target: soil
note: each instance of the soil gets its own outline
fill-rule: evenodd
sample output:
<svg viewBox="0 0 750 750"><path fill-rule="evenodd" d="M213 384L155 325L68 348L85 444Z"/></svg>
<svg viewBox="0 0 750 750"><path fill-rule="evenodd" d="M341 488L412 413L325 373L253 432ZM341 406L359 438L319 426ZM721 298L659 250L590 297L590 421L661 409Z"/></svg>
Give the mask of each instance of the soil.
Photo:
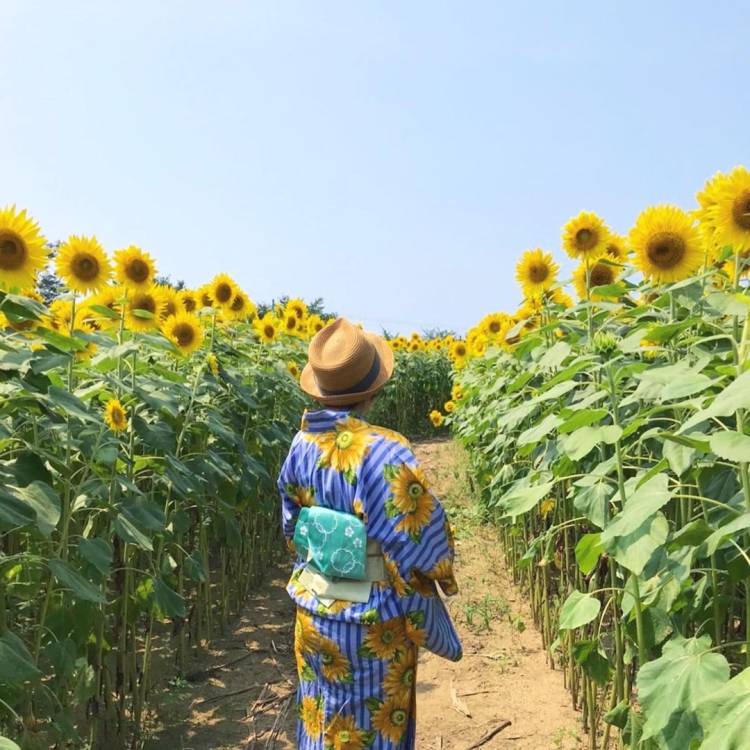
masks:
<svg viewBox="0 0 750 750"><path fill-rule="evenodd" d="M534 630L529 609L507 575L495 530L481 522L466 483L465 458L457 445L447 441L419 443L415 449L436 494L440 497L449 514L456 534L456 569L461 593L446 601L463 642L464 658L454 664L422 650L418 662L418 750L464 750L503 725L511 722L480 746L484 749L511 748L522 750L577 750L583 746L579 715L572 709L570 696L563 687L563 673L549 669L538 633ZM173 681L152 697L155 713L153 731L143 746L148 750L293 750L295 746L295 669L292 651L294 609L284 589L288 573L287 567L272 567L264 585L252 597L230 633L213 641L211 648L193 660L187 680Z"/></svg>

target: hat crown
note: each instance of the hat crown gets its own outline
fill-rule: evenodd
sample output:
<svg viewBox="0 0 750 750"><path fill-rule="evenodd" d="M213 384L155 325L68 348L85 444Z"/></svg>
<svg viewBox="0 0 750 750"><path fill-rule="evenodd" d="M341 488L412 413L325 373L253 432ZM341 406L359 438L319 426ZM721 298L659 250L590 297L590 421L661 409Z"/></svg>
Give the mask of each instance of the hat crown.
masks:
<svg viewBox="0 0 750 750"><path fill-rule="evenodd" d="M310 366L321 389L332 392L345 391L364 379L372 367L377 355L376 349L361 329L343 318L338 319L317 333L310 343L308 353Z"/></svg>

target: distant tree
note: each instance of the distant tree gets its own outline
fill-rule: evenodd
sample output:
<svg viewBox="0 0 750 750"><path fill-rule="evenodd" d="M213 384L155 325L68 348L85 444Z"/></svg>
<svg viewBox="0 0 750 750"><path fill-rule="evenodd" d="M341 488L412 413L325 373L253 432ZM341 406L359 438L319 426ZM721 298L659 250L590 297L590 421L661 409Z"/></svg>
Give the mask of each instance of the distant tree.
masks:
<svg viewBox="0 0 750 750"><path fill-rule="evenodd" d="M447 336L456 336L456 332L450 329L432 328L423 330L423 339L430 340L439 338L443 338Z"/></svg>
<svg viewBox="0 0 750 750"><path fill-rule="evenodd" d="M309 314L317 314L324 318L333 318L338 317L337 314L326 310L323 298L319 297L311 301L306 301ZM258 313L259 317L263 317L266 313L271 312L278 306L285 307L290 299L289 295L283 295L277 299L273 299L267 303L258 303Z"/></svg>
<svg viewBox="0 0 750 750"><path fill-rule="evenodd" d="M38 275L36 288L47 306L65 291L65 286L62 280L52 271L46 269ZM59 248L62 243L58 241L47 244L50 260L49 269L51 266L51 262L56 256Z"/></svg>
<svg viewBox="0 0 750 750"><path fill-rule="evenodd" d="M170 287L177 291L185 289L186 285L183 280L172 281L171 276L166 274L155 276L154 281L158 285Z"/></svg>

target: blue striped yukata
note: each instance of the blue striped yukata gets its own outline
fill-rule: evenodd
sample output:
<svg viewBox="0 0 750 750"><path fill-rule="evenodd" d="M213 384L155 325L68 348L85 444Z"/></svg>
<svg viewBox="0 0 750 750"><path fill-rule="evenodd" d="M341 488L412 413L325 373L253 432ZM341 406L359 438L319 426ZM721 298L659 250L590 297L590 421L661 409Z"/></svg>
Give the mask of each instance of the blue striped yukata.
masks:
<svg viewBox="0 0 750 750"><path fill-rule="evenodd" d="M297 745L302 750L411 750L415 745L417 651L420 646L453 661L461 659L461 643L436 587L449 596L458 592L453 572L453 533L442 506L427 487L426 480L406 439L396 432L368 424L348 409L329 408L306 413L277 481L281 495L283 532L292 551L294 528L301 506L318 505L357 515L365 524L369 538L377 540L382 548L388 580L374 583L369 601L362 603L335 601L325 607L297 580L306 563L297 556L287 590L296 604L295 651L299 679Z"/></svg>

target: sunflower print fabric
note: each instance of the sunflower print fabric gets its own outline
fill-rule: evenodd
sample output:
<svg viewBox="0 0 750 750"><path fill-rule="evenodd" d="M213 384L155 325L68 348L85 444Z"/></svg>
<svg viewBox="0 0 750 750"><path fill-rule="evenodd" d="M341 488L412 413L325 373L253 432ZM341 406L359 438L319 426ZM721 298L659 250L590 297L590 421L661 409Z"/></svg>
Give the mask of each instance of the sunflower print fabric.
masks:
<svg viewBox="0 0 750 750"><path fill-rule="evenodd" d="M304 750L357 750L361 748L403 750L414 748L416 664L419 646L451 660L461 659L461 643L437 589L449 597L458 591L453 571L454 545L452 529L440 502L432 493L406 438L390 430L373 426L345 409L327 409L306 413L279 476L283 532L289 543L302 506L319 505L356 515L366 524L368 537L381 542L388 579L374 583L368 603L336 601L325 607L298 580L306 562L297 556L287 590L297 606L295 654L299 679L297 741Z"/></svg>

